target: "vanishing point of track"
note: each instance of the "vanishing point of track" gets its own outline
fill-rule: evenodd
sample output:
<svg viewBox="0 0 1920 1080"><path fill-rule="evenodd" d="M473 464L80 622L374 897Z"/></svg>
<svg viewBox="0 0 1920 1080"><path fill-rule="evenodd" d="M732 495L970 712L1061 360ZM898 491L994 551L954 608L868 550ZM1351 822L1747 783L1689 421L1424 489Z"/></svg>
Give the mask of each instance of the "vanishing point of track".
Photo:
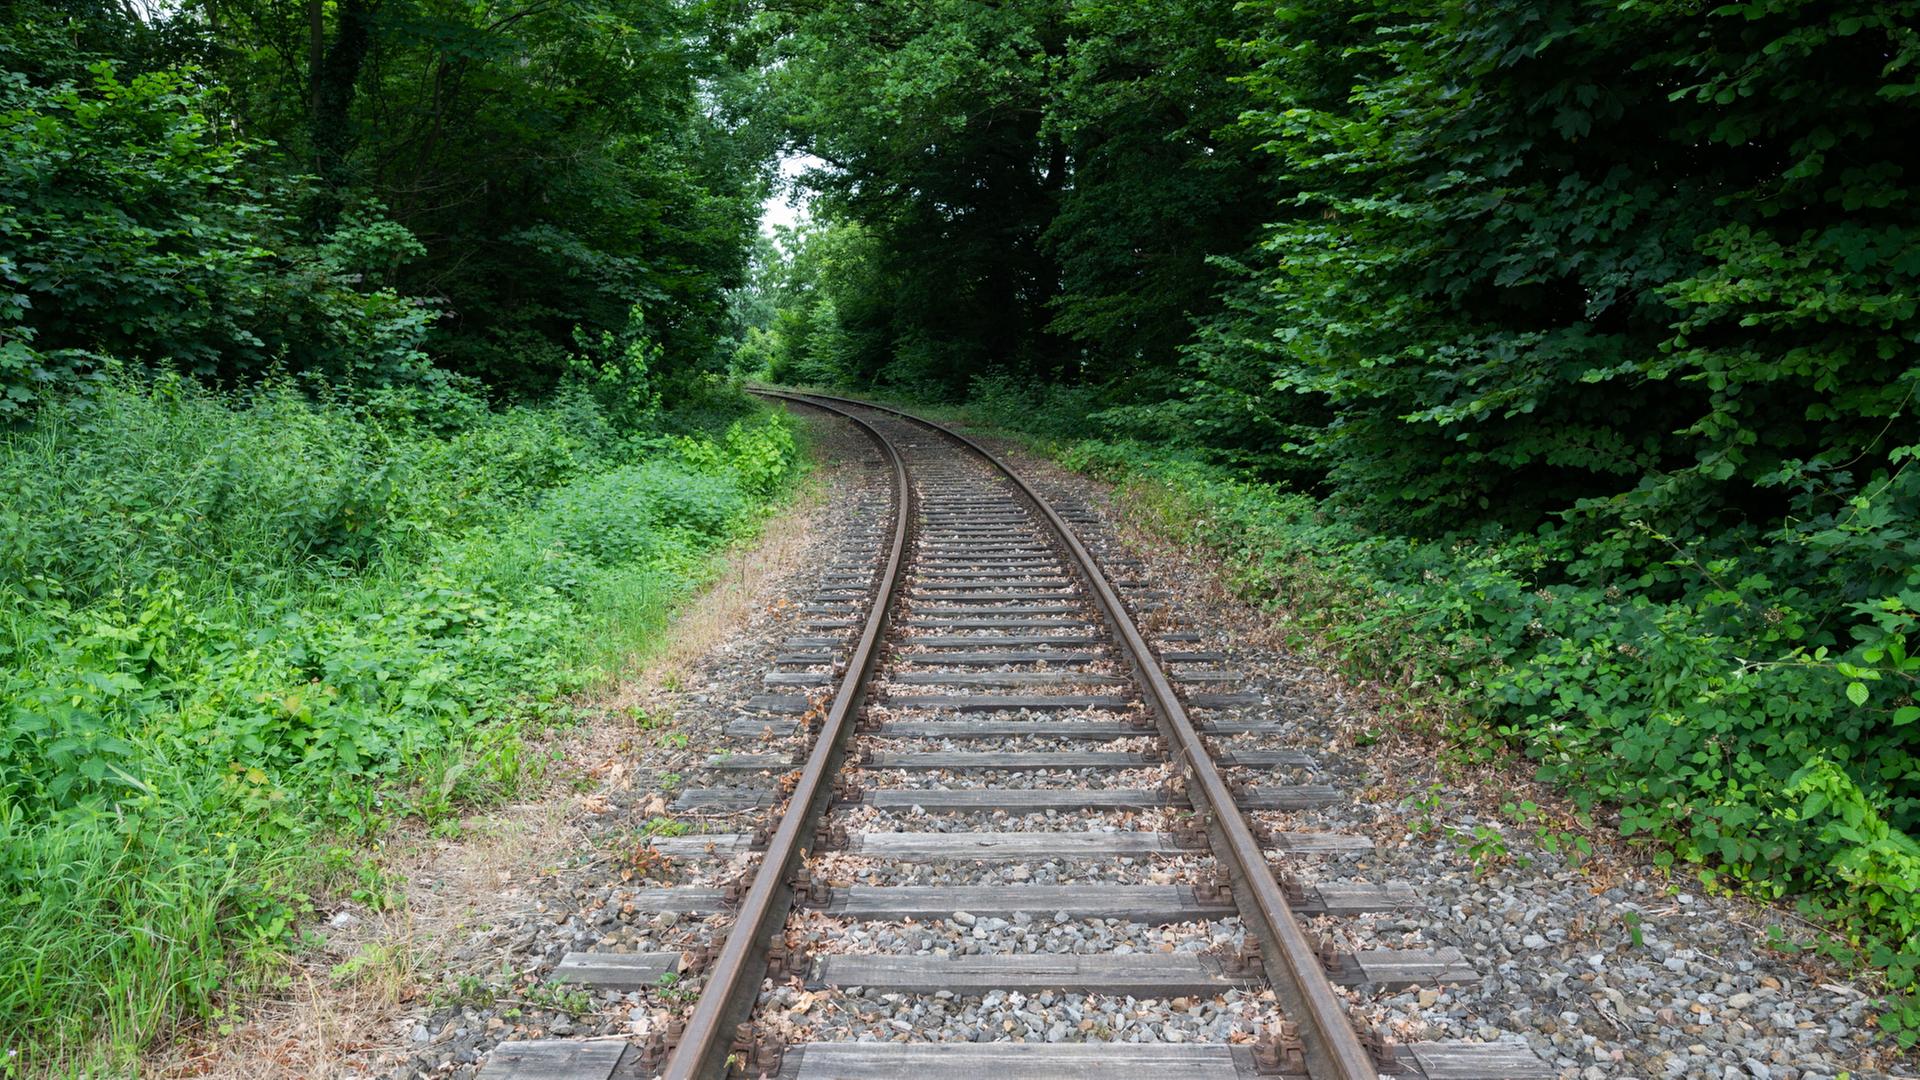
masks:
<svg viewBox="0 0 1920 1080"><path fill-rule="evenodd" d="M1232 674L1180 668L1222 658L1193 648L1193 630L1142 631L1157 606L1149 595L1127 600L1064 513L999 458L971 439L901 411L847 399L763 391L846 419L873 441L890 476L888 525L869 530L877 552L831 563L805 637L789 639L767 681L778 693L759 701L766 718L735 721L728 733L761 744L781 736L801 743L783 754L723 752L708 761L717 774L777 776L774 788L720 785L684 791L677 810L688 815L769 814L756 834L699 834L660 844L681 857L764 849L716 903L707 890L654 890L661 908L732 916L720 945L679 972L700 979L692 1011L640 1051L603 1042L503 1043L482 1074L488 1080L666 1075L671 1080L764 1075L803 1080L1150 1077L1156 1080L1249 1080L1260 1075L1352 1080L1395 1074L1439 1080L1503 1080L1551 1075L1545 1063L1511 1044L1429 1043L1402 1048L1354 1027L1336 983L1408 985L1473 978L1445 955L1387 950L1342 956L1303 927L1302 915L1350 915L1403 903L1403 888L1304 886L1269 862L1269 850L1337 850L1337 836L1275 833L1251 822L1246 811L1300 808L1340 797L1322 784L1256 785L1275 769L1312 768L1312 755L1290 750L1222 749L1225 736L1260 732L1260 719L1198 722L1189 714L1239 703L1237 695L1192 690ZM767 977L907 996L1106 994L1151 999L1270 988L1274 1007L1248 1042L1026 1041L805 1038L791 1042L759 1013ZM810 957L788 926L807 911L843 919L910 927L932 920L1044 915L1192 928L1186 948L1092 952L878 953L839 941ZM813 866L836 852L898 865L1170 859L1182 881L891 885L830 885ZM571 954L555 976L590 985L625 986L672 959ZM917 830L928 814L987 819L986 831ZM1149 814L1157 829L1114 828L1113 814ZM992 830L991 822L1046 814L1043 827ZM1237 915L1242 931L1227 936L1207 929ZM833 818L864 814L856 831Z"/></svg>

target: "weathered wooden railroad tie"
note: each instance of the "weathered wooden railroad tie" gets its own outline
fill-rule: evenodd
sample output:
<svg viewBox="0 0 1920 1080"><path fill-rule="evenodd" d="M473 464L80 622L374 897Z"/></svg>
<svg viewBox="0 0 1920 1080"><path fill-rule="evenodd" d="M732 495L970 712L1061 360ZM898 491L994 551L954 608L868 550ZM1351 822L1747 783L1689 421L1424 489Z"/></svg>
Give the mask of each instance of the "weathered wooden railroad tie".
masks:
<svg viewBox="0 0 1920 1080"><path fill-rule="evenodd" d="M702 831L652 842L658 856L681 865L745 864L739 877L719 885L617 889L623 910L718 920L720 948L692 953L569 953L551 978L601 990L698 989L692 1009L645 1040L542 1040L501 1044L480 1074L487 1079L772 1076L803 1080L1152 1077L1156 1080L1245 1080L1265 1076L1528 1080L1555 1072L1519 1042L1394 1044L1355 1025L1336 986L1383 988L1471 983L1481 976L1456 949L1344 950L1304 925L1413 905L1413 891L1397 884L1303 880L1290 860L1370 851L1363 835L1264 828L1248 811L1308 809L1342 800L1314 750L1260 743L1299 735L1196 629L1175 625L1137 563L1104 542L1091 511L1068 502L1057 508L985 449L927 422L868 404L811 396L793 399L839 414L869 434L895 478L889 521L855 533L873 548L828 562L765 673L765 690L727 724L699 783L678 793L672 812ZM1246 1041L1138 1042L1055 1023L1047 1041L1004 1041L1005 1031L860 1027L863 999L960 1001L1032 994L1032 1010L1108 998L1149 1013L1175 998L1227 999L1244 1008ZM1118 947L1052 951L1008 930L1036 924L1053 929L1086 922ZM825 998L839 1025L785 1016L773 990L788 985Z"/></svg>

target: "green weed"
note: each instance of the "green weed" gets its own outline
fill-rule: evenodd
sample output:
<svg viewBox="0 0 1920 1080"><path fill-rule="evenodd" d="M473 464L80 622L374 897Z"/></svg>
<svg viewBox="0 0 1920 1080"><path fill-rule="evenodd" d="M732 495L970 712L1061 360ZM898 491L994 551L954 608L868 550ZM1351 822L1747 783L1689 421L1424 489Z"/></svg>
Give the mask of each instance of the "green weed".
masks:
<svg viewBox="0 0 1920 1080"><path fill-rule="evenodd" d="M690 831L690 825L682 821L657 816L649 819L642 827L642 835L650 837L672 837L684 835Z"/></svg>
<svg viewBox="0 0 1920 1080"><path fill-rule="evenodd" d="M786 420L739 422L717 436L619 434L582 399L475 414L450 431L272 385L230 396L164 377L146 385L108 381L84 399L44 403L31 422L0 437L0 943L0 1039L26 1073L52 1065L112 1075L182 1015L207 1016L224 988L266 977L296 941L305 896L323 890L380 911L403 902L399 886L362 850L404 818L455 831L464 808L512 796L547 763L527 750L529 735L570 715L560 701L658 638L675 600L703 579L710 552L743 536L798 458ZM343 965L342 976L393 986L405 957L365 954Z"/></svg>
<svg viewBox="0 0 1920 1080"><path fill-rule="evenodd" d="M521 997L525 1004L537 1008L563 1012L575 1016L587 1014L593 1012L592 997L588 992L565 984L548 982L532 985L522 990Z"/></svg>
<svg viewBox="0 0 1920 1080"><path fill-rule="evenodd" d="M698 992L680 985L681 977L677 972L668 971L661 974L656 984L655 993L661 1000L674 1004L686 1004L698 999Z"/></svg>

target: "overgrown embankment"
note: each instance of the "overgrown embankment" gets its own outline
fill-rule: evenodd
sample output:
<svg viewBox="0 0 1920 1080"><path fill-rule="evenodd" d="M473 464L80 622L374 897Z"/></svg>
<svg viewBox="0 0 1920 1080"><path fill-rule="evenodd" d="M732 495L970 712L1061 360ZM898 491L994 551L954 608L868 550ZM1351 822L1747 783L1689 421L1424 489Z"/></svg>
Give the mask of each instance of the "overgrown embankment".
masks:
<svg viewBox="0 0 1920 1080"><path fill-rule="evenodd" d="M0 942L0 1075L125 1068L133 1052L180 1017L205 1013L228 987L288 948L308 891L351 882L361 860L355 844L408 817L437 822L460 806L508 795L537 768L524 739L532 726L565 719L564 696L643 646L702 575L709 553L743 534L785 486L799 460L788 422L717 391L702 413L618 430L588 392L564 391L548 405L493 409L457 394L431 399L384 391L329 402L276 385L230 395L164 376L50 402L0 442Z"/></svg>

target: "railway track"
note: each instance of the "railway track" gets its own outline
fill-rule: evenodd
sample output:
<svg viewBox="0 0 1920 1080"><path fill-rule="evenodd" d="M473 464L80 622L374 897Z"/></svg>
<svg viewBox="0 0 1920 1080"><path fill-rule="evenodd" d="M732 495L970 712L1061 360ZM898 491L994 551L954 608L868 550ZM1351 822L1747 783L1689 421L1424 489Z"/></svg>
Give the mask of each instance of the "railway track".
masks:
<svg viewBox="0 0 1920 1080"><path fill-rule="evenodd" d="M714 922L717 946L696 953L569 954L553 977L591 988L698 988L690 1009L647 1042L543 1040L501 1044L480 1073L487 1080L774 1076L797 1080L1149 1077L1168 1080L1251 1080L1259 1076L1510 1080L1555 1075L1525 1047L1506 1042L1393 1045L1351 1025L1339 984L1389 988L1477 980L1476 972L1447 950L1338 951L1306 924L1397 907L1411 896L1393 883L1313 885L1288 873L1289 854L1365 849L1364 837L1265 829L1250 812L1317 806L1344 796L1317 780L1314 752L1270 745L1272 728L1199 632L1163 619L1153 593L1129 587L1125 554L1090 550L1084 510L1052 503L987 450L944 428L867 402L767 392L796 404L835 413L868 434L892 477L888 512L827 566L756 697L673 808L704 831L654 842L662 859L741 861L743 870L723 886L638 890L627 904Z"/></svg>

